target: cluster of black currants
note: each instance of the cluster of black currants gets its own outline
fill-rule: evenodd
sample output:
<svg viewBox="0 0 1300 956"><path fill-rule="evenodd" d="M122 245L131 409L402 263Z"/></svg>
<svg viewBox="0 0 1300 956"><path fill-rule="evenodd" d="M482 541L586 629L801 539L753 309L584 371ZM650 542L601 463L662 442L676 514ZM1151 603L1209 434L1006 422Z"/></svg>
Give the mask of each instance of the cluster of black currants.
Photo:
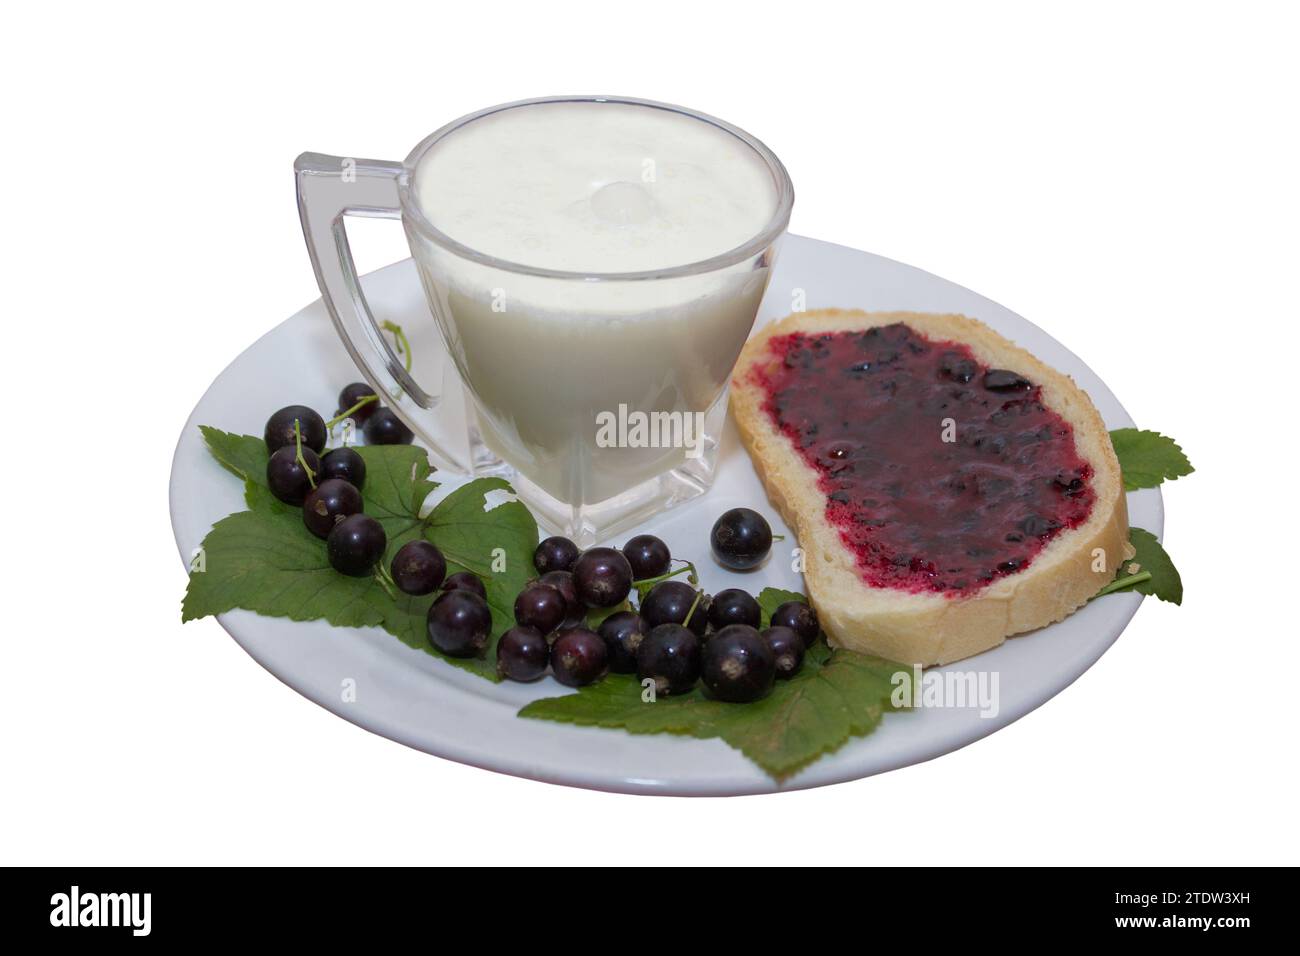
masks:
<svg viewBox="0 0 1300 956"><path fill-rule="evenodd" d="M465 658L481 656L486 649L492 630L492 619L483 581L469 570L446 575L447 565L444 557L438 548L427 540L420 539L406 543L396 552L390 566L390 575L395 585L406 594L419 597L441 591L427 611L427 632L432 645L448 656Z"/></svg>
<svg viewBox="0 0 1300 956"><path fill-rule="evenodd" d="M329 423L310 407L292 404L275 412L266 423L264 439L270 453L266 473L268 487L276 498L290 505L301 506L304 524L313 534L325 540L330 565L343 574L360 577L370 574L383 556L388 543L382 525L364 513L362 494L366 470L364 458L352 448L345 446L324 451L331 428L348 417L362 427L368 444L409 444L414 436L390 409L381 406L373 389L361 382L346 386L339 395L340 409Z"/></svg>
<svg viewBox="0 0 1300 956"><path fill-rule="evenodd" d="M518 594L514 606L515 623L500 639L496 652L498 674L514 681L532 681L551 671L558 681L577 688L601 679L607 672L634 673L663 696L688 693L701 679L712 698L732 702L756 701L770 692L775 680L793 677L820 631L816 615L809 605L792 601L775 610L769 627L760 631L761 612L755 597L740 589L727 589L711 597L684 581L673 580L671 552L659 537L640 534L621 548L597 547L581 552L573 541L556 535L540 542L533 557L538 576ZM270 416L263 436L270 454L266 472L269 489L282 502L301 507L305 527L325 541L330 565L343 574L360 577L374 573L388 547L383 525L364 512L365 459L347 445L324 452L331 427L348 417L362 427L368 444L407 444L414 436L364 383L353 383L342 390L336 417L328 422L308 406L290 405ZM433 543L419 538L397 549L386 578L406 595L423 596L441 591L426 612L430 644L451 657L476 657L485 653L493 628L483 580L467 570L448 576L445 557ZM767 558L773 539L767 520L751 509L737 508L724 513L712 528L711 545L717 561L737 571L755 568ZM605 617L595 631L586 625L589 609L613 608L627 601L636 584L648 589L636 610L617 611Z"/></svg>
<svg viewBox="0 0 1300 956"><path fill-rule="evenodd" d="M790 602L777 608L768 628L760 630L761 612L756 598L741 589L727 589L711 597L685 581L671 579L672 557L666 543L653 535L639 535L620 550L601 546L581 553L570 539L551 536L540 543L533 559L539 576L520 593L514 607L516 625L503 635L497 647L497 671L505 678L526 682L541 677L549 667L559 682L579 687L601 679L607 672L635 673L641 681L652 681L657 696L689 693L701 679L710 697L729 702L750 702L768 695L776 680L792 678L802 666L805 652L821 633L815 611L803 602ZM594 630L585 625L588 608L613 608L628 599L635 584L650 586L636 609L610 613Z"/></svg>

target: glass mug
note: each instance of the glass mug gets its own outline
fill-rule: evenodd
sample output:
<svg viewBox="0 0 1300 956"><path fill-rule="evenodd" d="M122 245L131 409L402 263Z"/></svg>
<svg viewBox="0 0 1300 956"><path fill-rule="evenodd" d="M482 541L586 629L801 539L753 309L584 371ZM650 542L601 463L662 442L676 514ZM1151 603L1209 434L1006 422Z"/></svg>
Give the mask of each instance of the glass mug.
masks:
<svg viewBox="0 0 1300 956"><path fill-rule="evenodd" d="M425 138L401 164L304 153L295 162L300 218L322 295L342 340L367 381L428 448L437 466L464 474L506 476L544 528L588 545L706 491L713 481L732 368L753 325L793 203L793 188L783 165L767 147L740 129L691 110L643 100L609 97L551 97L496 106L456 120ZM432 148L466 126L507 111L570 103L665 111L726 133L751 151L771 179L773 210L765 226L741 245L702 261L641 272L564 271L505 261L462 244L434 226L419 200L421 161ZM449 423L438 420L441 394L426 388L435 378L434 362L417 352L411 372L389 344L367 305L350 251L343 218L350 215L401 219L432 315L472 403L474 420L450 423L459 440L448 443Z"/></svg>

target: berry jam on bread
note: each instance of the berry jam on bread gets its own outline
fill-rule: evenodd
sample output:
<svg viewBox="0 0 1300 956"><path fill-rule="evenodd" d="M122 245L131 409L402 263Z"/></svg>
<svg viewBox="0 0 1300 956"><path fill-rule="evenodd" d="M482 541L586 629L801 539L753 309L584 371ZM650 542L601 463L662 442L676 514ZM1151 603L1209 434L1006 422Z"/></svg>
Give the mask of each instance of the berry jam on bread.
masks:
<svg viewBox="0 0 1300 956"><path fill-rule="evenodd" d="M1009 636L1058 621L1087 601L1131 554L1119 466L1099 414L1076 384L978 322L964 316L829 310L796 314L762 329L745 347L733 376L731 403L738 427L770 497L799 536L809 594L833 643L906 663L943 664L991 648Z"/></svg>

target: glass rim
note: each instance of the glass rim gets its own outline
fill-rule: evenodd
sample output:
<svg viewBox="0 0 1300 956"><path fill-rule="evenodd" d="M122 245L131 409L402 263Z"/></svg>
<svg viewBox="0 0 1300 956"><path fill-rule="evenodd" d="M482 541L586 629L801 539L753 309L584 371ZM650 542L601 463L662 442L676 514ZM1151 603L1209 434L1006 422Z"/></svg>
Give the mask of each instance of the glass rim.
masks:
<svg viewBox="0 0 1300 956"><path fill-rule="evenodd" d="M639 98L612 96L575 95L532 98L496 105L466 115L443 126L419 142L403 162L398 188L403 219L425 238L465 259L504 271L537 277L598 282L642 280L696 275L729 267L760 253L774 242L787 229L794 199L793 185L783 164L764 143L743 130L715 117L683 107ZM755 152L764 162L773 178L776 191L776 209L762 230L740 245L708 258L665 268L623 272L571 271L532 266L499 258L477 250L454 239L434 226L419 207L414 195L413 184L419 163L432 147L448 135L476 120L511 109L552 103L606 103L644 107L668 111L707 123L735 137Z"/></svg>

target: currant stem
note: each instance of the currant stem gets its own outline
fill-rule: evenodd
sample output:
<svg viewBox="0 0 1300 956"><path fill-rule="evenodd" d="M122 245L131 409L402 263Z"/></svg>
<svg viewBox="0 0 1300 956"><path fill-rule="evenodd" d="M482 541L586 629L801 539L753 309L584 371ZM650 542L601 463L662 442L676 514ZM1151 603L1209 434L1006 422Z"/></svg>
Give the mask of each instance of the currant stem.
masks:
<svg viewBox="0 0 1300 956"><path fill-rule="evenodd" d="M1094 598L1119 591L1140 583L1150 580L1153 574L1147 570L1136 574L1117 579L1098 591Z"/></svg>
<svg viewBox="0 0 1300 956"><path fill-rule="evenodd" d="M389 320L385 320L382 324L382 328L393 335L398 353L403 356L405 369L409 374L412 366L410 345L401 326Z"/></svg>
<svg viewBox="0 0 1300 956"><path fill-rule="evenodd" d="M683 627L689 628L691 619L701 600L702 596L702 592L697 590L693 601L683 622Z"/></svg>
<svg viewBox="0 0 1300 956"><path fill-rule="evenodd" d="M302 443L299 419L295 418L294 421L295 445L296 459L304 470L309 480L310 485L313 489L317 488L314 479L315 473L306 462L302 452Z"/></svg>
<svg viewBox="0 0 1300 956"><path fill-rule="evenodd" d="M326 423L327 429L332 430L334 426L350 417L360 409L368 404L378 401L378 395L373 394L363 398L350 408L342 412Z"/></svg>
<svg viewBox="0 0 1300 956"><path fill-rule="evenodd" d="M392 581L391 576L382 559L375 567L374 576L390 599L397 600L398 596L396 592L395 583Z"/></svg>
<svg viewBox="0 0 1300 956"><path fill-rule="evenodd" d="M688 571L688 581L694 586L698 586L698 575L692 562L681 559L672 559L684 561L683 567L668 572L659 576L632 582L639 595L644 595L655 585L661 582L677 576Z"/></svg>

